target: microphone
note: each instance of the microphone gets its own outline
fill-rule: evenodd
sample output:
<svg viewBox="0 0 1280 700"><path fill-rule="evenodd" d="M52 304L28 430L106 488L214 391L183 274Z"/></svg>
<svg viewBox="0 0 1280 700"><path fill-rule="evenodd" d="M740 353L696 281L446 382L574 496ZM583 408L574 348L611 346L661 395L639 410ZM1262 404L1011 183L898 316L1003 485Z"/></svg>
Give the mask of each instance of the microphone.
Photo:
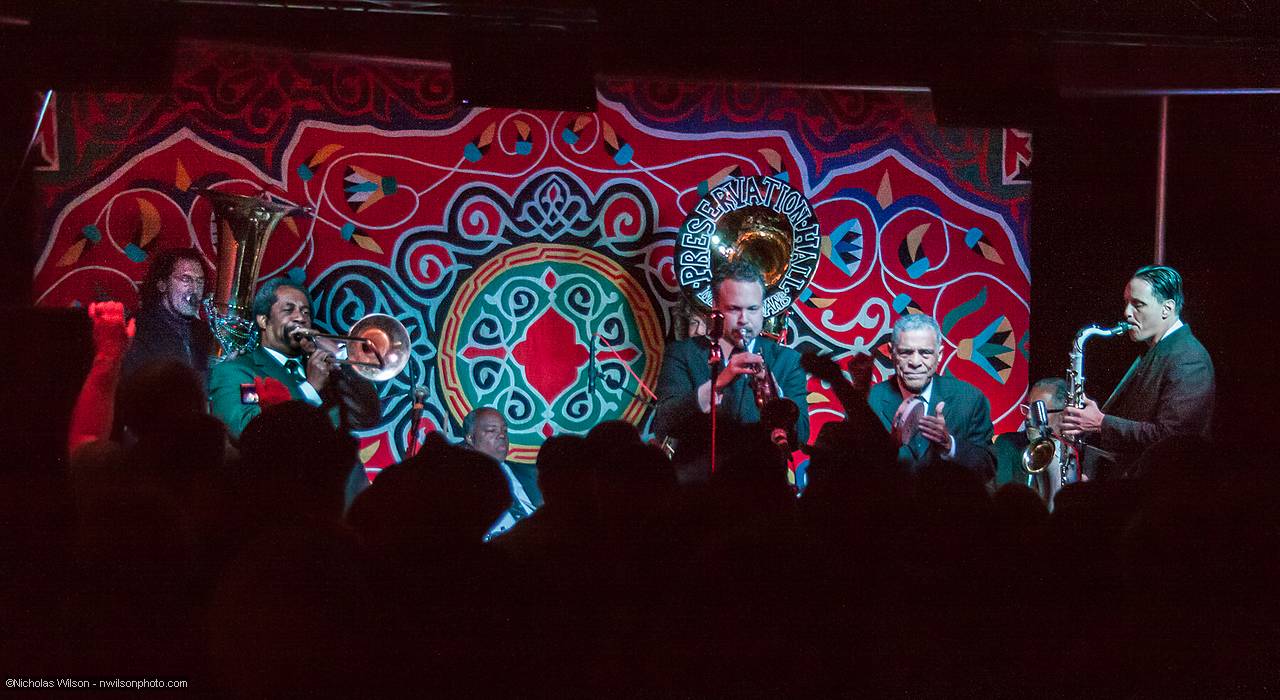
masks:
<svg viewBox="0 0 1280 700"><path fill-rule="evenodd" d="M1048 419L1046 406L1043 400L1038 400L1033 403L1031 414L1033 418L1033 426L1042 429L1048 425Z"/></svg>
<svg viewBox="0 0 1280 700"><path fill-rule="evenodd" d="M590 338L589 352L588 385L588 391L590 395L594 396L595 392L596 366L596 335L593 333Z"/></svg>
<svg viewBox="0 0 1280 700"><path fill-rule="evenodd" d="M1038 400L1033 402L1028 413L1027 424L1027 437L1034 442L1043 438L1052 437L1053 432L1051 427L1049 426L1046 406L1043 400Z"/></svg>
<svg viewBox="0 0 1280 700"><path fill-rule="evenodd" d="M319 331L313 328L298 327L290 331L290 336L296 338L294 339L308 338L314 339L317 335L321 335Z"/></svg>

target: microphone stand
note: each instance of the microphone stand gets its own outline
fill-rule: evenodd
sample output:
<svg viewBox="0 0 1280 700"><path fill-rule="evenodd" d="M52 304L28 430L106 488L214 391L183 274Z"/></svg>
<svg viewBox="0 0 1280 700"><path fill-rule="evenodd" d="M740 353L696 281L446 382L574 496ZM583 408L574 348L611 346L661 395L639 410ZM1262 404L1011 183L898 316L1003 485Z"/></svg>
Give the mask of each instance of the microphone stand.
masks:
<svg viewBox="0 0 1280 700"><path fill-rule="evenodd" d="M723 352L718 338L712 340L708 361L710 374L710 416L711 420L710 437L710 471L713 476L716 468L718 408L717 403L717 393L716 384L721 367L723 356Z"/></svg>
<svg viewBox="0 0 1280 700"><path fill-rule="evenodd" d="M708 319L708 332L707 336L711 341L708 357L710 380L710 416L711 420L710 435L710 472L713 476L716 471L718 408L716 384L723 360L723 351L720 342L724 332L724 317L722 312L718 310L711 310Z"/></svg>
<svg viewBox="0 0 1280 700"><path fill-rule="evenodd" d="M418 449L418 438L419 424L424 408L426 393L426 389L421 385L415 385L412 389L413 403L410 415L410 430L408 448L404 459L407 460L413 457L416 453Z"/></svg>
<svg viewBox="0 0 1280 700"><path fill-rule="evenodd" d="M638 400L646 407L654 405L655 401L647 396L618 383L608 376L603 376L601 379L602 384L607 387L624 393Z"/></svg>
<svg viewBox="0 0 1280 700"><path fill-rule="evenodd" d="M596 361L596 334L592 334L590 338L589 351L588 380L588 394L594 397L595 393Z"/></svg>

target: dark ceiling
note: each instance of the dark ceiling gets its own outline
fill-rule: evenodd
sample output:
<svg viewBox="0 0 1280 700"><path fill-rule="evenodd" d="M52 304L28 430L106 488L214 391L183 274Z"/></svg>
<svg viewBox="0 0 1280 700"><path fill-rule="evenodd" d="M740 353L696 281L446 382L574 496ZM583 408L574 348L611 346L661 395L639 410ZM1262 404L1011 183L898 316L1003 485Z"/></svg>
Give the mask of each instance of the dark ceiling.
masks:
<svg viewBox="0 0 1280 700"><path fill-rule="evenodd" d="M1280 0L1046 0L1030 2L987 0L874 0L867 2L744 0L739 2L536 0L522 2L371 0L251 1L245 0L0 0L0 37L10 49L0 54L10 64L32 54L34 80L55 84L112 72L122 76L144 73L142 55L156 56L177 41L210 40L278 47L309 52L344 53L408 60L455 62L484 54L483 69L519 71L535 60L573 69L572 73L598 77L637 76L836 86L908 86L960 91L979 84L986 90L1072 95L1134 92L1280 88Z"/></svg>

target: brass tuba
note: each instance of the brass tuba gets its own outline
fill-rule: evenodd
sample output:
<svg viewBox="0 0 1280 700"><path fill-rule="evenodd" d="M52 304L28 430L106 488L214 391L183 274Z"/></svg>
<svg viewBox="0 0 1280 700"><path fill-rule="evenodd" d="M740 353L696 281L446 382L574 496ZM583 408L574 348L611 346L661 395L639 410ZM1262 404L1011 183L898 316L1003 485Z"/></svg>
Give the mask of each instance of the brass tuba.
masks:
<svg viewBox="0 0 1280 700"><path fill-rule="evenodd" d="M790 309L816 274L820 253L820 236L816 215L805 196L781 179L770 176L730 177L712 189L700 200L682 226L676 239L674 260L677 280L692 311L706 315L714 305L712 282L715 269L725 262L743 260L760 270L765 282L763 305L765 320L761 335L784 343L786 339L786 322Z"/></svg>
<svg viewBox="0 0 1280 700"><path fill-rule="evenodd" d="M271 201L264 193L257 197L232 194L201 188L195 190L197 194L211 200L216 228L215 247L218 253L216 279L212 296L203 300L203 307L212 331L219 344L217 355L224 359L252 350L258 339L258 329L251 312L253 298L264 252L271 233L285 216L309 213L309 209Z"/></svg>
<svg viewBox="0 0 1280 700"><path fill-rule="evenodd" d="M714 272L723 264L742 261L758 269L764 281L762 336L782 343L786 341L786 323L791 307L814 277L820 255L820 235L816 215L806 197L780 177L768 176L730 177L707 192L681 227L675 246L676 275L691 313L706 315L714 305ZM779 391L767 367L761 367L751 375L751 385L762 422L782 424L773 427L794 426L796 409L792 402L778 399Z"/></svg>

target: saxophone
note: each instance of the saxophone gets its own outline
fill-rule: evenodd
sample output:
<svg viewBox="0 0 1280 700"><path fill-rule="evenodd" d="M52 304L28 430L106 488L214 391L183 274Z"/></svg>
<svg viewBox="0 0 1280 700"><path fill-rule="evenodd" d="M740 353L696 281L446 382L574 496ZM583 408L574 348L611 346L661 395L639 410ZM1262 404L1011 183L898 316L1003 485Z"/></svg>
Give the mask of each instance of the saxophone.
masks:
<svg viewBox="0 0 1280 700"><path fill-rule="evenodd" d="M1079 473L1078 454L1084 443L1083 437L1064 439L1054 435L1040 401L1029 414L1031 443L1022 454L1022 466L1028 477L1028 485L1033 487L1051 507L1054 495L1070 480L1071 471ZM1125 321L1109 328L1093 325L1081 329L1076 335L1069 354L1069 366L1067 371L1068 393L1067 406L1083 409L1085 402L1084 349L1086 341L1095 336L1115 337L1127 332L1132 326Z"/></svg>
<svg viewBox="0 0 1280 700"><path fill-rule="evenodd" d="M1127 332L1132 328L1132 324L1123 321L1110 328L1105 328L1095 325L1082 328L1076 335L1069 356L1070 363L1067 373L1067 379L1069 386L1068 405L1077 408L1083 408L1085 404L1084 346L1088 339L1097 336L1103 336L1112 337L1121 335ZM1083 441L1078 439L1073 441L1078 444Z"/></svg>

